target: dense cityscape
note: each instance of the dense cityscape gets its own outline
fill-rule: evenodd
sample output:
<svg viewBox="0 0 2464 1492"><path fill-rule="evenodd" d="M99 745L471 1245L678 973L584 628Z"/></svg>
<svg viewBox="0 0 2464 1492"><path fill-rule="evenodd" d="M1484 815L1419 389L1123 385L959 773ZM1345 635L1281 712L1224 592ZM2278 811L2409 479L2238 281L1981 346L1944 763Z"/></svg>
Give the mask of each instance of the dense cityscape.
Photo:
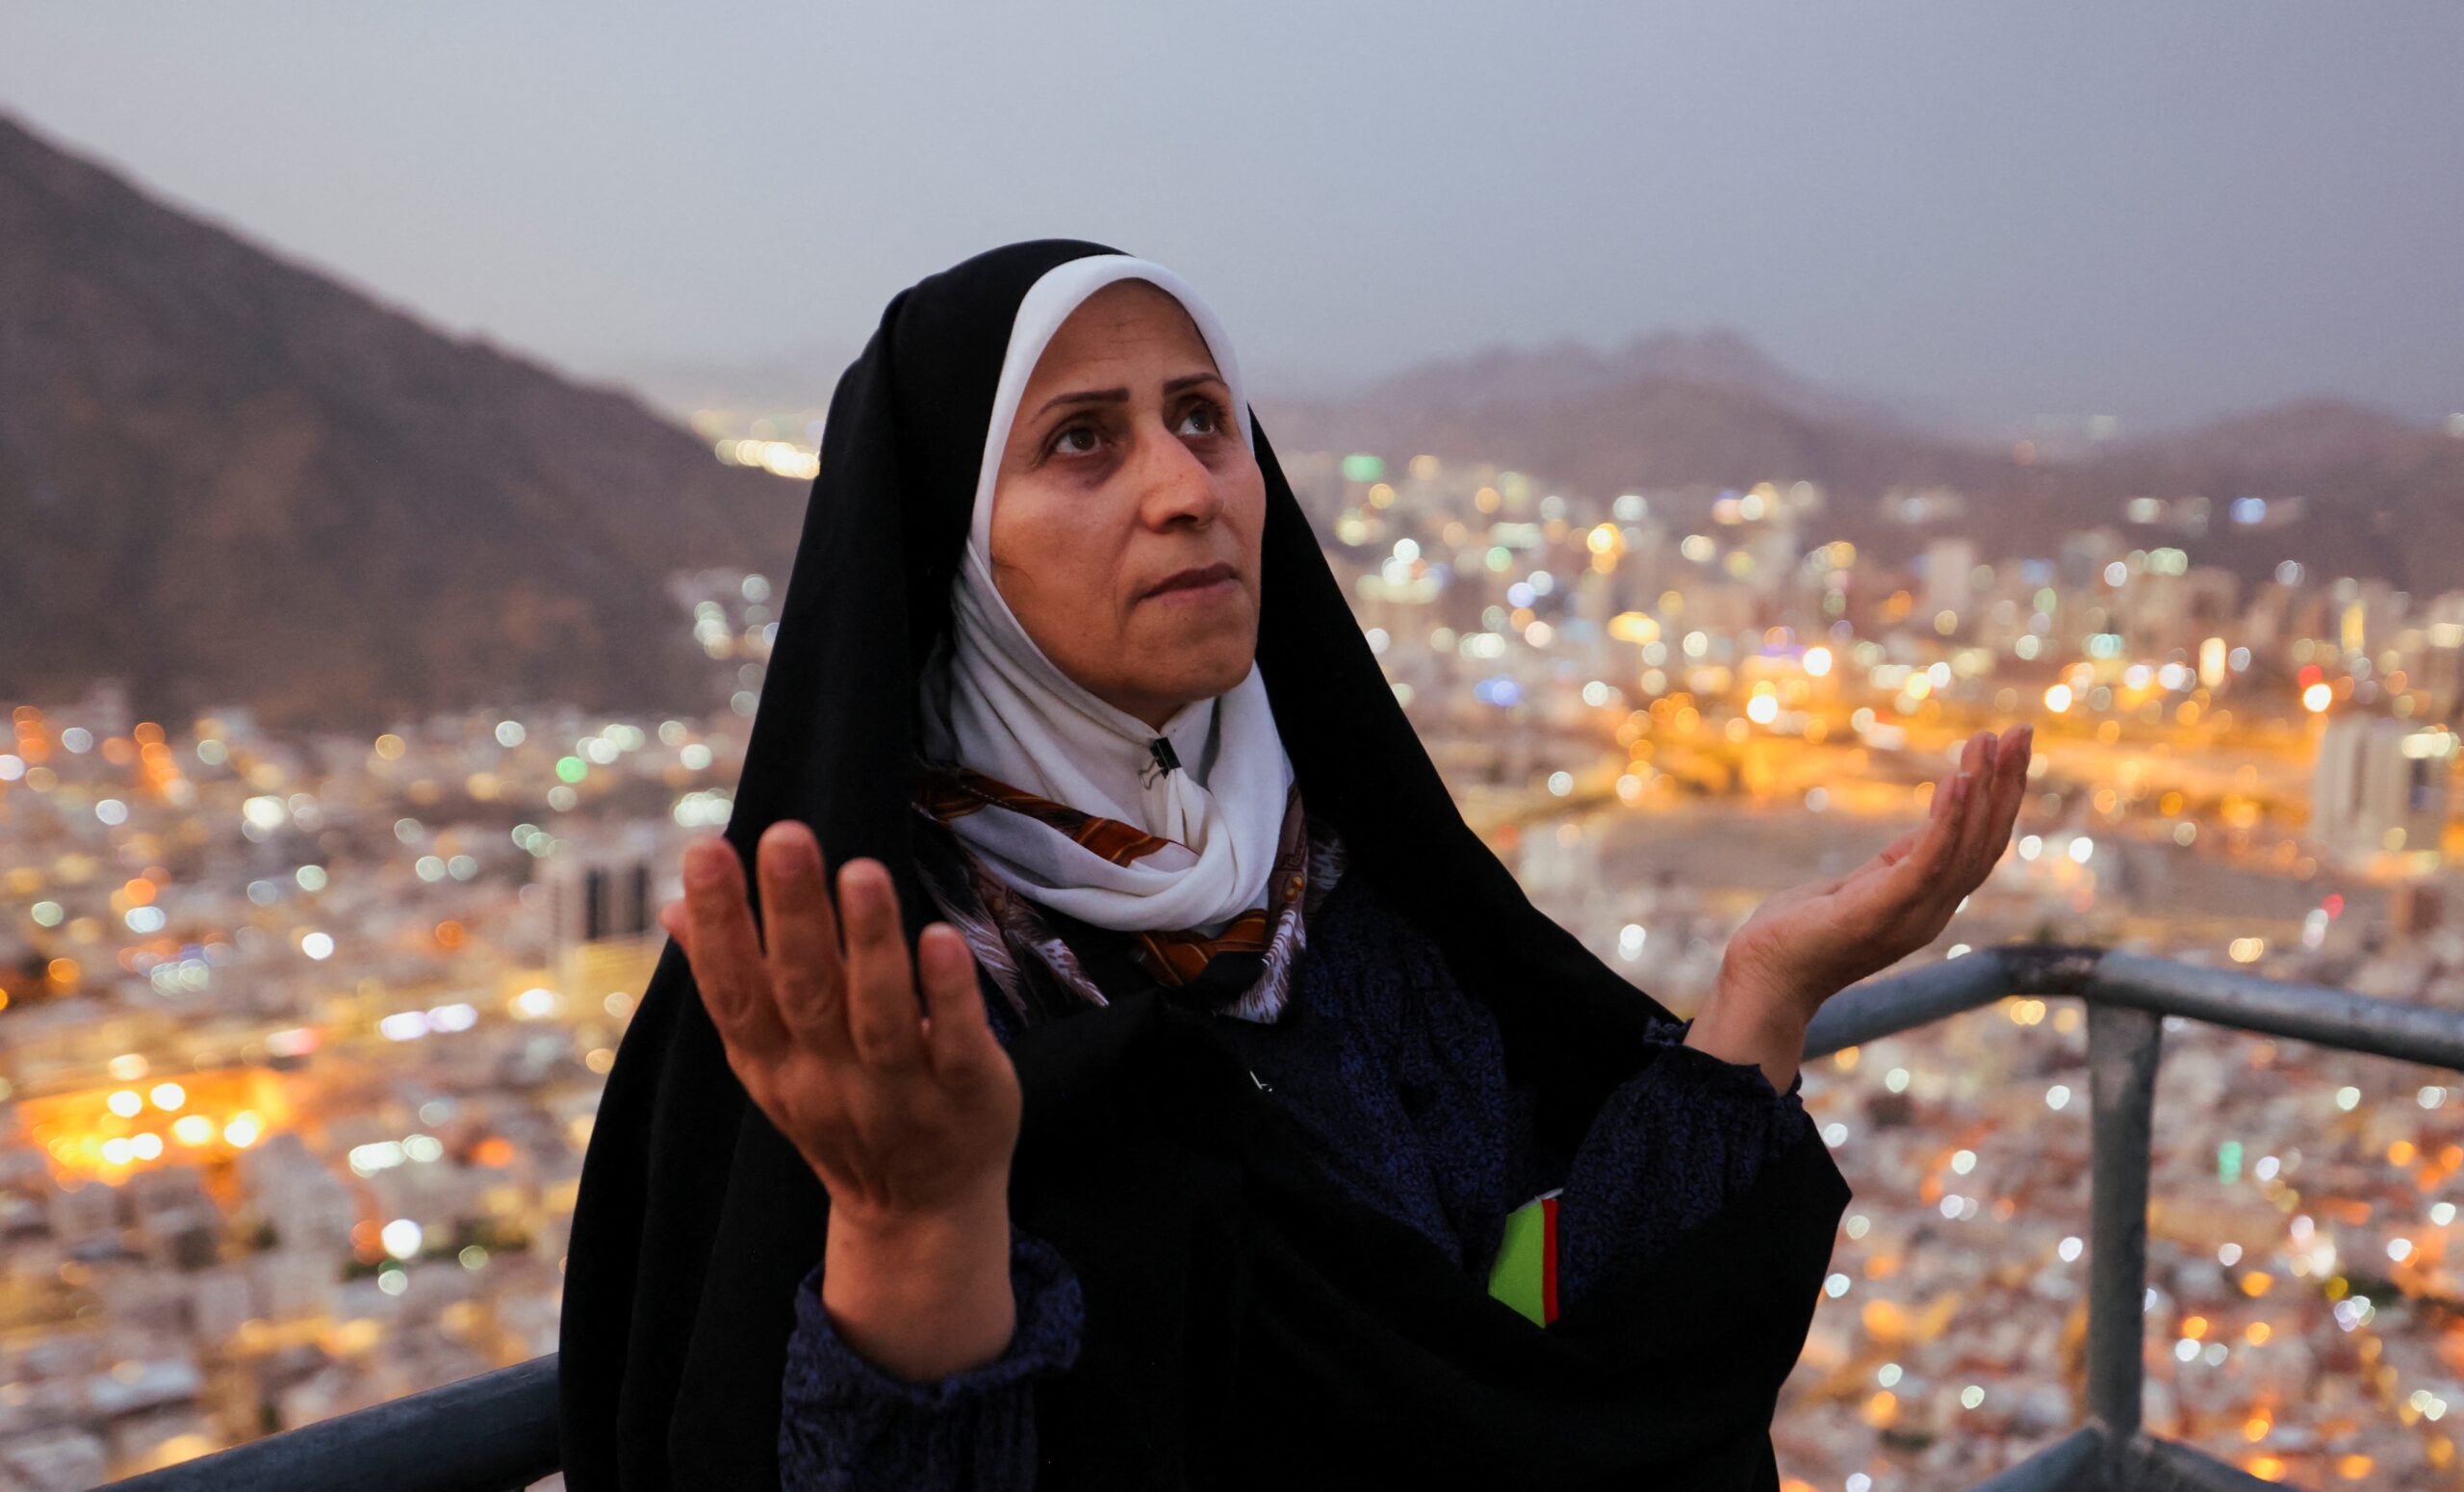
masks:
<svg viewBox="0 0 2464 1492"><path fill-rule="evenodd" d="M664 939L654 921L688 836L725 823L778 612L764 576L703 570L659 596L733 684L702 714L629 720L544 707L372 722L364 734L301 736L260 729L244 707L148 721L105 679L81 698L13 703L0 776L0 1488L76 1489L554 1351L561 1258L600 1084ZM1852 866L1926 812L1927 786L1971 730L2036 721L2034 785L2011 849L1924 962L2027 939L2122 947L2412 1000L2451 1000L2464 941L2442 915L2464 653L2464 593L2425 597L2284 561L2258 580L2195 561L2207 534L2286 523L2298 496L2149 494L2083 520L2051 554L2005 555L1969 494L1934 486L1886 492L1873 514L1908 537L1890 563L1833 536L1834 498L1806 480L1577 497L1533 475L1415 455L1317 452L1285 463L1389 679L1473 822L1550 913L1681 1014L1707 990L1728 935L1769 891ZM2445 1071L2169 1021L2156 1123L2147 1319L2148 1425L2273 1481L2385 1487L2464 1486L2445 1412L2464 1409L2464 1339L2450 1247L2464 1159L2464 1093ZM2088 1170L2083 1015L2074 1003L2020 996L1807 1065L1805 1097L1855 1191L1807 1350L1774 1425L1787 1487L1837 1492L1967 1488L2079 1421ZM813 445L708 423L722 460L809 478Z"/></svg>

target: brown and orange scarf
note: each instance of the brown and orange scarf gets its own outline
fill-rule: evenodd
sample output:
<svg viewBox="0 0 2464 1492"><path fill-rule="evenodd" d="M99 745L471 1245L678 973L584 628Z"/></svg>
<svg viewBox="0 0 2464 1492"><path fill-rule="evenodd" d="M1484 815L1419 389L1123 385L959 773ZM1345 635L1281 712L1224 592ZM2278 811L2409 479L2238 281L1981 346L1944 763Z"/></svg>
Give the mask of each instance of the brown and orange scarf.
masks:
<svg viewBox="0 0 2464 1492"><path fill-rule="evenodd" d="M1236 1018L1272 1023L1284 1009L1294 959L1305 942L1305 921L1341 871L1341 838L1306 816L1296 783L1288 797L1276 857L1268 883L1269 904L1245 910L1218 930L1154 929L1115 936L1078 924L1080 936L1121 938L1135 968L1168 990L1192 996ZM1068 921L992 877L957 836L948 836L968 884L962 888L928 872L924 878L944 916L966 937L973 951L1022 1017L1032 1017L1020 972L1021 959L1034 958L1066 990L1092 1005L1109 1003L1059 925ZM955 764L926 762L915 774L915 810L941 829L973 812L1013 812L1034 818L1116 864L1130 864L1172 842L1119 820L1090 814Z"/></svg>

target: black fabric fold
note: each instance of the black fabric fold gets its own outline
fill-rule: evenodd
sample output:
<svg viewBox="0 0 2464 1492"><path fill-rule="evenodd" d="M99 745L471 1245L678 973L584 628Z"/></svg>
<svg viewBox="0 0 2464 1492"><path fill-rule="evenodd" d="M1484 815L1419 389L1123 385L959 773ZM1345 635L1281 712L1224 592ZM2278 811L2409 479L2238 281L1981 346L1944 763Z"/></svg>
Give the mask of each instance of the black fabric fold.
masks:
<svg viewBox="0 0 2464 1492"><path fill-rule="evenodd" d="M1014 1221L1062 1250L1085 1290L1087 1326L1077 1366L1037 1390L1043 1486L1142 1488L1521 1482L1713 1489L1776 1487L1767 1428L1774 1396L1802 1346L1848 1189L1823 1146L1798 1145L1743 1197L1601 1303L1542 1329L1500 1303L1425 1238L1347 1197L1320 1172L1203 1016L1146 995L1032 1026L1011 1045L1027 1101L1011 1191ZM566 1272L559 1376L566 1482L575 1492L776 1487L781 1380L798 1284L821 1254L828 1196L733 1078L680 951L670 943L618 1048L583 1167ZM875 856L890 867L911 938L935 910L915 873L916 820L909 807L918 671L944 631L997 376L1017 303L1042 272L1105 245L1042 239L984 253L899 293L838 385L727 835L750 870L759 832L781 817L810 823L830 863ZM1605 1097L1648 1058L1645 1028L1671 1016L1541 913L1463 821L1378 669L1260 426L1255 429L1269 501L1262 559L1259 663L1305 802L1342 833L1351 857L1441 948L1466 990L1496 1014L1511 1073L1539 1090L1543 1136L1570 1153Z"/></svg>

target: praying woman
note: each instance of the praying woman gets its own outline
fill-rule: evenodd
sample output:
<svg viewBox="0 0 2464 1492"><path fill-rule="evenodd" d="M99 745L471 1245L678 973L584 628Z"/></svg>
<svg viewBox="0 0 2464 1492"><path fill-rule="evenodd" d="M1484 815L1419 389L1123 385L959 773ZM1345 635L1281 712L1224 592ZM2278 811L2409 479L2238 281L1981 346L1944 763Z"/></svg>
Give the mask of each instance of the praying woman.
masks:
<svg viewBox="0 0 2464 1492"><path fill-rule="evenodd" d="M2027 779L2029 731L1976 734L1932 796L1929 819L1847 874L1776 894L1735 932L1710 992L1681 1021L1539 911L1458 812L1363 635L1252 411L1226 330L1195 290L1166 267L1090 242L1040 239L984 252L898 293L837 386L730 822L686 846L659 965L617 1051L584 1160L567 1268L559 1373L565 1475L572 1491L1556 1486L1775 1492L1774 1403L1804 1344L1849 1191L1800 1099L1807 1023L1828 997L1934 941L2007 844Z"/></svg>

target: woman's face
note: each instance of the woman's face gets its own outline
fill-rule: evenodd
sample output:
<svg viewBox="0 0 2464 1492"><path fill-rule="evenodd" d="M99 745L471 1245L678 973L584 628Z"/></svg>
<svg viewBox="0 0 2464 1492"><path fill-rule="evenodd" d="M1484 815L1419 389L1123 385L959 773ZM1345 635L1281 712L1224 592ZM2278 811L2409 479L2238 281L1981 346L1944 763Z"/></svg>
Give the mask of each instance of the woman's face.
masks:
<svg viewBox="0 0 2464 1492"><path fill-rule="evenodd" d="M1043 351L1022 396L997 473L990 527L990 566L1000 593L1030 637L1060 669L1098 698L1156 727L1188 703L1220 694L1239 683L1251 669L1257 633L1259 554L1265 508L1264 476L1242 435L1230 395L1195 325L1174 296L1146 281L1122 279L1093 294L1068 317Z"/></svg>

